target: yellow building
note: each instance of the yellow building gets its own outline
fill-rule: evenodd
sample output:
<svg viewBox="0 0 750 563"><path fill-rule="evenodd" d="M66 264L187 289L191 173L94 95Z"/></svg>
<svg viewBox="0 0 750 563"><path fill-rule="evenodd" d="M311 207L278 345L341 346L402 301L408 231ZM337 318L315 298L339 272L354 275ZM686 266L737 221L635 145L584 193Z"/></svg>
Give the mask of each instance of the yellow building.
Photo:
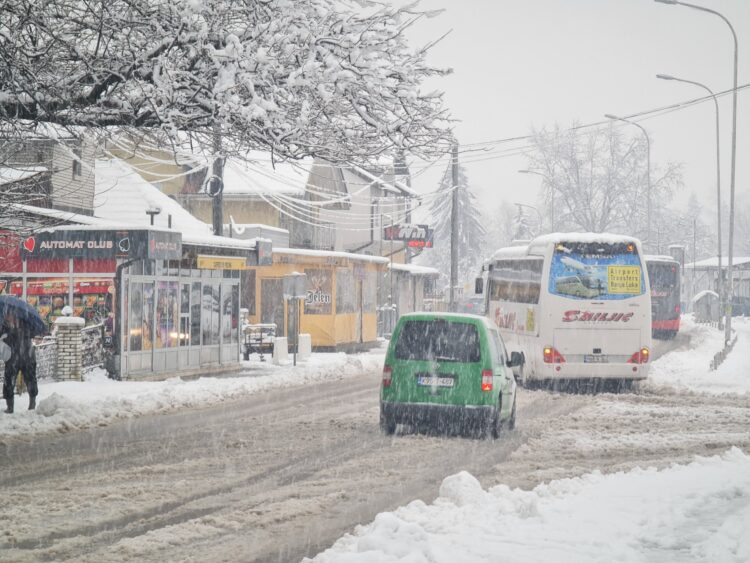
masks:
<svg viewBox="0 0 750 563"><path fill-rule="evenodd" d="M283 276L295 272L307 274L307 296L300 310L300 332L311 334L313 348L320 350L349 350L367 348L377 343L377 290L378 276L387 270L388 259L379 257L338 252L297 249L273 249L273 265L248 269L243 272L241 305L249 310L250 323L276 323L278 336L286 335L293 331L293 320L288 317L289 307L283 296Z"/></svg>

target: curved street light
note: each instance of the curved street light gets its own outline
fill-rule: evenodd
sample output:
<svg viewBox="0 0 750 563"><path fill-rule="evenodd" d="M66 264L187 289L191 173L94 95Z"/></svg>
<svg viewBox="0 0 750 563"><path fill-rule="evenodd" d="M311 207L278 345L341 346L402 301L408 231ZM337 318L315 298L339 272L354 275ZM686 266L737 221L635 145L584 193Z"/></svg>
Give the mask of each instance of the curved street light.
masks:
<svg viewBox="0 0 750 563"><path fill-rule="evenodd" d="M732 34L734 43L733 74L733 101L732 134L731 170L730 179L730 213L728 259L727 274L729 287L727 292L728 296L725 312L726 319L725 324L725 346L731 339L731 299L733 295L733 257L734 223L735 180L736 148L737 97L738 75L738 42L736 32L727 18L717 11L701 6L675 0L655 0L655 2L673 5L680 5L715 15L723 20L728 26Z"/></svg>
<svg viewBox="0 0 750 563"><path fill-rule="evenodd" d="M722 229L721 208L720 155L720 115L718 101L714 92L707 86L699 82L680 78L664 74L657 74L656 78L664 80L670 80L695 85L707 91L713 99L715 107L716 125L716 164L717 186L717 200L718 250L718 264L719 269L718 290L720 298L721 310L723 311L725 307L725 301L724 286L722 272L722 238L721 233ZM721 322L719 328L723 328Z"/></svg>
<svg viewBox="0 0 750 563"><path fill-rule="evenodd" d="M554 188L550 179L547 175L541 172L531 169L522 169L517 171L519 173L526 174L530 174L537 175L541 177L547 182L550 187L551 191L550 210L550 231L555 232L554 208Z"/></svg>
<svg viewBox="0 0 750 563"><path fill-rule="evenodd" d="M541 234L542 224L542 216L538 209L534 206L522 203L514 202L514 205L518 206L519 210L519 217L523 216L522 208L526 207L534 210L537 215L539 228L538 229L537 235Z"/></svg>
<svg viewBox="0 0 750 563"><path fill-rule="evenodd" d="M645 137L647 144L647 223L646 240L650 248L652 244L651 237L651 179L650 174L651 170L650 159L650 138L645 128L636 122L610 114L605 114L604 117L611 120L621 121L635 126L641 130Z"/></svg>

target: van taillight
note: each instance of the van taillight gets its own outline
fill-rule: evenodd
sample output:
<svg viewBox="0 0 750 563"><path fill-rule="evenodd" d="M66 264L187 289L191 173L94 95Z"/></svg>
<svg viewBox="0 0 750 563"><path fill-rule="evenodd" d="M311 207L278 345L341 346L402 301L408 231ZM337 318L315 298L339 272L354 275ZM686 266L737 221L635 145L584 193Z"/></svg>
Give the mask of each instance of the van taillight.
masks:
<svg viewBox="0 0 750 563"><path fill-rule="evenodd" d="M390 387L392 380L392 368L386 364L383 369L382 379L382 383L383 387Z"/></svg>
<svg viewBox="0 0 750 563"><path fill-rule="evenodd" d="M643 347L642 349L633 354L630 358L627 363L642 364L648 363L650 355L649 348Z"/></svg>
<svg viewBox="0 0 750 563"><path fill-rule="evenodd" d="M492 391L493 387L493 374L492 370L483 370L481 376L482 376L481 381L481 390L485 392Z"/></svg>
<svg viewBox="0 0 750 563"><path fill-rule="evenodd" d="M565 359L555 348L551 347L545 347L543 351L543 358L545 363L565 363Z"/></svg>

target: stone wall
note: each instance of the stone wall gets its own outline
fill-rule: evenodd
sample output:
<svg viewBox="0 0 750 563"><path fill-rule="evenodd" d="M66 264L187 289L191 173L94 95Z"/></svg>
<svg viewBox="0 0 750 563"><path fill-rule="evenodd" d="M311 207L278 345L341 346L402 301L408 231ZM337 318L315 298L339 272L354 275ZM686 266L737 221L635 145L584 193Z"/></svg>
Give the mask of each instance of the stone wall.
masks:
<svg viewBox="0 0 750 563"><path fill-rule="evenodd" d="M60 317L55 321L56 335L57 359L57 380L82 380L83 365L82 362L82 330L85 324L84 319L77 317Z"/></svg>

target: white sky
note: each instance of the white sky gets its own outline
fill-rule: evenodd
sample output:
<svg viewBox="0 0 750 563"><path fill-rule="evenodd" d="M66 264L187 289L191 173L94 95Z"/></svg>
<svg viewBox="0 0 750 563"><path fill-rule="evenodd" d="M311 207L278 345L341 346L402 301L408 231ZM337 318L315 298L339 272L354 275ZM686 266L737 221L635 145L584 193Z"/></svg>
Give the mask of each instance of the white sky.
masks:
<svg viewBox="0 0 750 563"><path fill-rule="evenodd" d="M605 112L623 116L705 95L705 91L694 86L654 78L658 72L703 83L716 92L732 88L733 45L729 28L719 17L685 7L659 4L651 0L421 0L420 9L445 8L443 15L419 23L410 33L412 44L420 46L452 29L451 33L432 49L429 60L433 65L453 68L455 74L431 84L445 92L445 101L458 122L455 130L460 143L465 144L525 135L534 127L601 121ZM709 221L715 211L716 169L714 106L709 102L641 122L651 135L653 167L669 161L684 163L685 188L676 200L681 207L693 190L705 207ZM534 204L541 177L516 173L527 166L524 157L507 157L468 164L467 171L472 185L489 212L502 200ZM750 0L693 0L726 16L735 28L740 46L738 84L750 82ZM737 173L736 178L737 198L750 196L750 89L738 93ZM728 202L730 169L731 125L731 95L720 98L723 202ZM414 186L421 191L434 190L446 166L442 163L416 177ZM636 127L623 124L635 135L640 133Z"/></svg>

